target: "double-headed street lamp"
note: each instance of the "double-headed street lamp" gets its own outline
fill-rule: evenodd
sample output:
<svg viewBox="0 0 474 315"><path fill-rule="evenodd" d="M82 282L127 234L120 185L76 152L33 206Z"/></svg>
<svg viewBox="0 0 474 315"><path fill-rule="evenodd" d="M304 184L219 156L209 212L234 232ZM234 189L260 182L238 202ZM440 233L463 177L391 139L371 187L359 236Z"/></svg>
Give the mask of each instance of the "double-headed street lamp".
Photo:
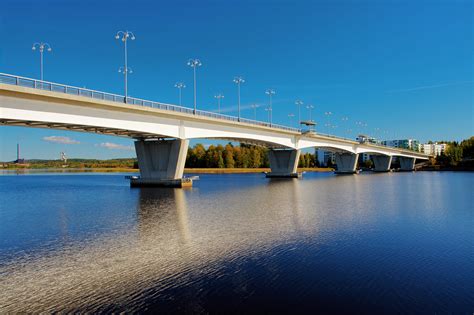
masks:
<svg viewBox="0 0 474 315"><path fill-rule="evenodd" d="M218 112L220 115L220 111L221 99L225 98L223 97L225 96L221 93L218 94L214 96L217 100L218 106Z"/></svg>
<svg viewBox="0 0 474 315"><path fill-rule="evenodd" d="M328 111L324 113L327 119L326 128L327 126L327 131L329 134L330 121L329 123L330 117L332 114L332 112Z"/></svg>
<svg viewBox="0 0 474 315"><path fill-rule="evenodd" d="M254 119L256 122L257 118L257 108L260 106L257 104L252 104L251 107L254 111Z"/></svg>
<svg viewBox="0 0 474 315"><path fill-rule="evenodd" d="M194 78L194 109L193 113L196 114L197 107L196 102L196 68L202 65L201 61L198 59L189 59L187 63L187 65L193 68Z"/></svg>
<svg viewBox="0 0 474 315"><path fill-rule="evenodd" d="M292 127L293 126L292 121L295 115L293 113L289 113L291 114L288 114L289 121L290 123L290 127Z"/></svg>
<svg viewBox="0 0 474 315"><path fill-rule="evenodd" d="M42 82L43 78L43 54L45 49L49 52L53 51L52 50L51 46L47 43L39 42L41 43L34 43L32 47L32 50L36 50L38 49L40 53L40 79Z"/></svg>
<svg viewBox="0 0 474 315"><path fill-rule="evenodd" d="M298 126L301 122L301 105L303 105L303 101L299 100L297 100L295 101L295 105L297 105L298 109Z"/></svg>
<svg viewBox="0 0 474 315"><path fill-rule="evenodd" d="M272 117L272 109L271 107L267 107L266 109L265 107L265 111L269 112L268 113L268 120L271 127L272 123L271 124Z"/></svg>
<svg viewBox="0 0 474 315"><path fill-rule="evenodd" d="M182 103L182 89L187 87L186 86L183 82L178 82L173 86L179 90L179 104L181 107Z"/></svg>
<svg viewBox="0 0 474 315"><path fill-rule="evenodd" d="M238 90L238 121L240 121L240 110L241 106L240 97L240 87L242 83L245 83L245 81L242 77L238 76L239 77L234 77L233 82L237 84Z"/></svg>
<svg viewBox="0 0 474 315"><path fill-rule="evenodd" d="M270 127L272 124L272 96L276 94L276 92L272 89L267 89L265 92L265 94L269 95L269 111L268 109L269 115L269 119Z"/></svg>
<svg viewBox="0 0 474 315"><path fill-rule="evenodd" d="M132 73L131 69L128 66L128 57L127 44L128 40L135 40L135 37L133 33L129 31L118 31L115 36L115 39L119 40L120 38L124 45L124 66L119 69L119 72L122 72L124 75L124 89L125 103L127 103L128 91L128 73Z"/></svg>
<svg viewBox="0 0 474 315"><path fill-rule="evenodd" d="M309 105L305 107L309 110L309 120L311 123L312 119L312 109L314 109L314 106L313 105Z"/></svg>

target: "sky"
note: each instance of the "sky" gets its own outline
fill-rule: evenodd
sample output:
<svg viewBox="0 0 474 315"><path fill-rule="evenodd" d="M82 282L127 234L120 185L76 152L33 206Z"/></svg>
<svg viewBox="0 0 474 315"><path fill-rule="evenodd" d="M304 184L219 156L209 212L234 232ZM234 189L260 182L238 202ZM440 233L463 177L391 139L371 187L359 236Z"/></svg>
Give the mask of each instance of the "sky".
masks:
<svg viewBox="0 0 474 315"><path fill-rule="evenodd" d="M217 109L216 93L225 94L221 106L223 113L236 116L237 88L232 81L236 75L246 78L241 87L242 117L254 118L250 104L259 104L257 119L267 121L268 97L264 91L272 87L276 93L273 98L273 123L289 125L297 122L287 114L298 114L295 99L303 100L302 119L309 119L308 105L313 105L312 118L318 123L317 131L353 138L362 133L385 139L461 140L474 135L474 1L358 1L281 1L277 0L227 1L102 1L0 0L0 72L39 79L39 53L31 49L33 43L42 41L51 44L52 52L45 54L44 80L114 93L123 94L123 76L117 70L123 63L123 44L113 38L118 30L129 30L135 34L136 40L129 42L129 65L134 71L129 77L129 96L174 104L178 104L178 91L174 86L179 80L188 86L183 90L183 106L193 107L193 72L187 64L188 58L199 58L203 65L197 69L197 104L199 109L213 111ZM16 143L21 142L22 158L57 159L62 150L71 158L97 158L134 157L133 140L124 138L55 130L0 126L0 161L16 160ZM209 144L214 140L200 139L200 143Z"/></svg>

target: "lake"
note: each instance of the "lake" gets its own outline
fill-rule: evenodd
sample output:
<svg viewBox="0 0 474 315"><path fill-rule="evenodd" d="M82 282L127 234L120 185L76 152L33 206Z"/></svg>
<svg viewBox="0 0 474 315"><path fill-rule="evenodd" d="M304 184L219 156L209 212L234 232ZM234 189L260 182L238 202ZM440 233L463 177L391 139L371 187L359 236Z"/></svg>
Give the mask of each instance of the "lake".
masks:
<svg viewBox="0 0 474 315"><path fill-rule="evenodd" d="M305 173L302 179L270 180L259 174L201 175L190 189L130 188L124 174L45 174L0 176L0 313L70 311L86 312L243 313L408 313L417 314L450 313L472 314L474 310L474 212L473 199L474 177L472 173L435 172L340 175L329 173Z"/></svg>

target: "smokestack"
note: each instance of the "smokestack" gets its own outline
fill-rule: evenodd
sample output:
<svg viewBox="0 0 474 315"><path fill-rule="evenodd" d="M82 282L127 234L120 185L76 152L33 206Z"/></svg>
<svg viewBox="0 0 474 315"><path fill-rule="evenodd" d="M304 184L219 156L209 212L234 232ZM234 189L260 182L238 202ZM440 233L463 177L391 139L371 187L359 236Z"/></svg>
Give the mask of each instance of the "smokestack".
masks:
<svg viewBox="0 0 474 315"><path fill-rule="evenodd" d="M20 158L20 145L21 144L17 143L17 162L19 162Z"/></svg>

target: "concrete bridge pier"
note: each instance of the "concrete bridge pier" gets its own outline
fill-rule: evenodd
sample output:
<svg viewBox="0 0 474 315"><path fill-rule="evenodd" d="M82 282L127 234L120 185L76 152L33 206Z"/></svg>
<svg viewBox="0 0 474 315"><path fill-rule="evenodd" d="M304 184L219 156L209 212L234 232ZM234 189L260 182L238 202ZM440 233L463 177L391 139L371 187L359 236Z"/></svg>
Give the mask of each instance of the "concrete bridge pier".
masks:
<svg viewBox="0 0 474 315"><path fill-rule="evenodd" d="M414 158L403 157L399 157L400 165L400 170L405 171L413 171L415 167L415 163L416 159Z"/></svg>
<svg viewBox="0 0 474 315"><path fill-rule="evenodd" d="M183 175L189 141L190 140L175 139L173 140L155 140L151 141L139 140L135 142L135 146L140 172L140 178L131 178L131 187L144 186L171 187L179 187L192 186L192 180L183 179Z"/></svg>
<svg viewBox="0 0 474 315"><path fill-rule="evenodd" d="M359 154L345 153L336 153L335 156L336 164L337 168L335 173L338 174L355 174L356 172L357 163Z"/></svg>
<svg viewBox="0 0 474 315"><path fill-rule="evenodd" d="M302 175L297 173L297 169L300 155L301 151L292 149L284 149L276 150L269 150L269 156L271 172L266 174L266 177L271 178L296 178Z"/></svg>
<svg viewBox="0 0 474 315"><path fill-rule="evenodd" d="M372 158L374 163L374 171L377 172L389 172L390 170L392 158L391 156L383 155L371 155Z"/></svg>

